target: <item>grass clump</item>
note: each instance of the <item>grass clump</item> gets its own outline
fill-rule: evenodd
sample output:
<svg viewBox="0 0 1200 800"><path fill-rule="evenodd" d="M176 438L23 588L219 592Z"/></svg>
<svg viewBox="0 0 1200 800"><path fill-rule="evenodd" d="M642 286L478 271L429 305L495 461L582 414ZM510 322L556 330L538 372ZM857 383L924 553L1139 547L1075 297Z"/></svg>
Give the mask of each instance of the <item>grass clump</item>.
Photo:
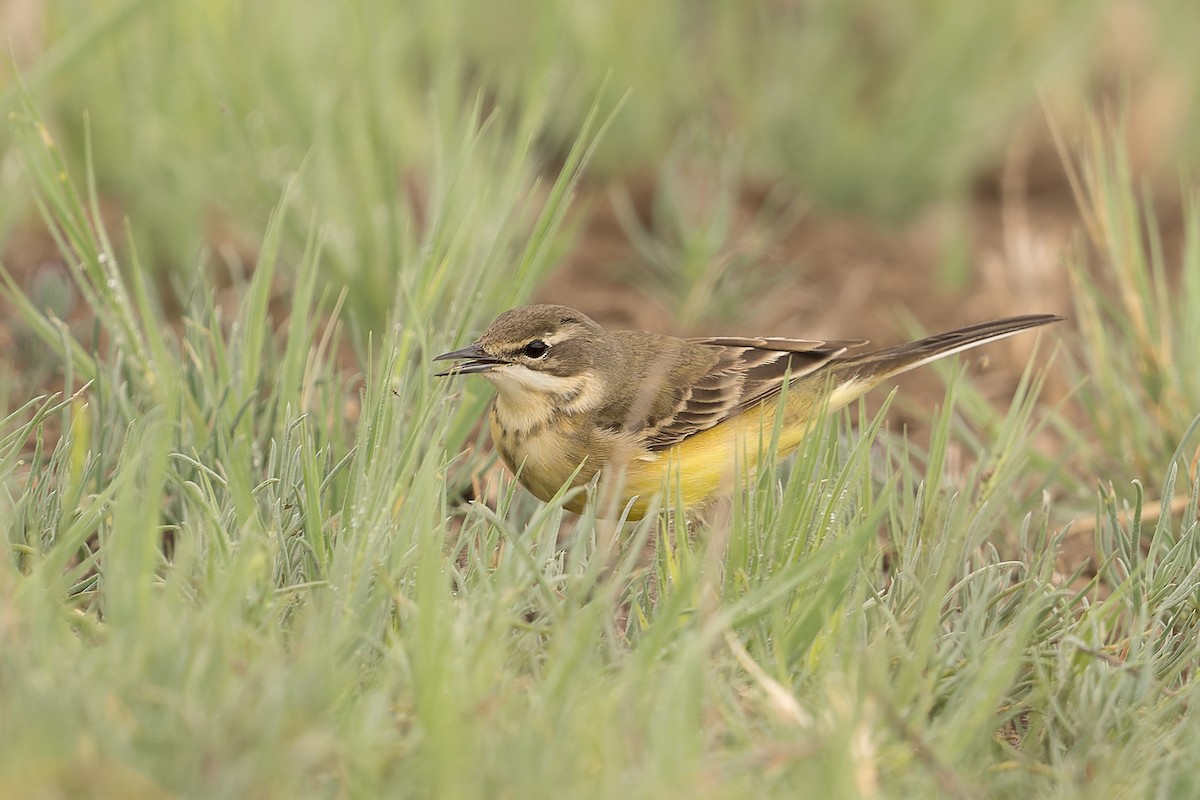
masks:
<svg viewBox="0 0 1200 800"><path fill-rule="evenodd" d="M1073 165L1073 182L1086 227L1087 244L1070 264L1076 313L1083 336L1081 372L1087 379L1080 396L1091 426L1098 434L1088 449L1090 457L1111 465L1124 467L1135 476L1149 477L1170 457L1200 405L1200 380L1189 356L1200 333L1200 321L1192 310L1200 305L1200 218L1193 195L1185 193L1179 241L1163 242L1152 195L1135 180L1127 155L1109 131L1124 129L1120 123L1105 124L1093 118L1085 145Z"/></svg>

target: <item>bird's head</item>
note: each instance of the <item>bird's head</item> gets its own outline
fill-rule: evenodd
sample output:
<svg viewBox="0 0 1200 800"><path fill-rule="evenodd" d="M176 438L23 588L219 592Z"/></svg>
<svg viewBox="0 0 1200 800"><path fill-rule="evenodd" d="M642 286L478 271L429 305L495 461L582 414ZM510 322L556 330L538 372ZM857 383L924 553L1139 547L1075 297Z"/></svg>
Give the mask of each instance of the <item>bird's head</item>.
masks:
<svg viewBox="0 0 1200 800"><path fill-rule="evenodd" d="M437 356L434 360L458 360L462 362L437 375L480 374L496 385L501 392L533 392L550 395L565 395L580 390L606 352L606 333L601 326L577 310L561 305L528 305L507 311L496 318L475 342L464 348Z"/></svg>

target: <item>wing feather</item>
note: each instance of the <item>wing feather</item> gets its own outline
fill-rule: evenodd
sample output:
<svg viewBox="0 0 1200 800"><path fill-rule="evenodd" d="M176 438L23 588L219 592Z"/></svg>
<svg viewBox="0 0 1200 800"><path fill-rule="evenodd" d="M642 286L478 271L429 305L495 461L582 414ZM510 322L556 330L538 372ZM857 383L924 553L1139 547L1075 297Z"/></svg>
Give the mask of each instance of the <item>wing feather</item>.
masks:
<svg viewBox="0 0 1200 800"><path fill-rule="evenodd" d="M818 369L850 348L864 344L861 340L812 340L769 338L718 337L687 340L689 344L712 348L716 357L710 367L683 389L672 412L656 420L645 432L644 442L651 452L666 449L735 415L779 393L785 384Z"/></svg>

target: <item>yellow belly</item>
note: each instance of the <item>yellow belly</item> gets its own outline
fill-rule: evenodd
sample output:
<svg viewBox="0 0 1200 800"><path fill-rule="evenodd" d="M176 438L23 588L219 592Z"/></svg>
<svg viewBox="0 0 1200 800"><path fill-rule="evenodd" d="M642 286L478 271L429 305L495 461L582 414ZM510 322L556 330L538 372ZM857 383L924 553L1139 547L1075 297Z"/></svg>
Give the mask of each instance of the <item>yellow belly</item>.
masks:
<svg viewBox="0 0 1200 800"><path fill-rule="evenodd" d="M654 461L634 461L627 467L623 495L626 500L636 496L630 518L639 520L647 511L655 496L663 493L666 498L662 506L670 508L678 502L688 509L732 492L736 487L754 479L761 461L772 455L770 451L778 409L777 401L768 402L729 419L710 429L694 435L660 453ZM773 453L775 461L793 453L813 426L810 415L795 413L789 402L780 427L778 441Z"/></svg>
<svg viewBox="0 0 1200 800"><path fill-rule="evenodd" d="M603 466L601 501L612 500L603 493L617 490L620 510L633 500L629 519L642 519L657 496L664 494L668 499L662 506L673 507L677 501L690 508L730 492L742 482L754 479L760 461L767 456L778 414L778 400L770 400L662 451L613 447L579 435L579 431L546 426L534 435L517 438L505 433L493 408L490 420L493 439L502 458L529 491L543 501L550 500L569 481L572 486L586 485ZM774 455L778 460L792 453L811 429L818 400L810 393L797 392L787 398ZM563 504L569 510L580 514L586 503L586 493L580 493Z"/></svg>

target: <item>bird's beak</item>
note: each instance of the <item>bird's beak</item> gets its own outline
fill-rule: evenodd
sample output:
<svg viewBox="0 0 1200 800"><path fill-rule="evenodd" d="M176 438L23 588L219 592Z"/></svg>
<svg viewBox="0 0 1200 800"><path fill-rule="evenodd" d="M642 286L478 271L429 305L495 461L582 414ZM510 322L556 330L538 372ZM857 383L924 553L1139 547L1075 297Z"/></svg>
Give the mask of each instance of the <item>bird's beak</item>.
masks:
<svg viewBox="0 0 1200 800"><path fill-rule="evenodd" d="M478 343L474 343L462 349L445 353L435 357L433 361L454 360L465 360L465 363L458 364L445 371L436 373L437 377L487 372L500 365L507 363L505 360L488 355Z"/></svg>

